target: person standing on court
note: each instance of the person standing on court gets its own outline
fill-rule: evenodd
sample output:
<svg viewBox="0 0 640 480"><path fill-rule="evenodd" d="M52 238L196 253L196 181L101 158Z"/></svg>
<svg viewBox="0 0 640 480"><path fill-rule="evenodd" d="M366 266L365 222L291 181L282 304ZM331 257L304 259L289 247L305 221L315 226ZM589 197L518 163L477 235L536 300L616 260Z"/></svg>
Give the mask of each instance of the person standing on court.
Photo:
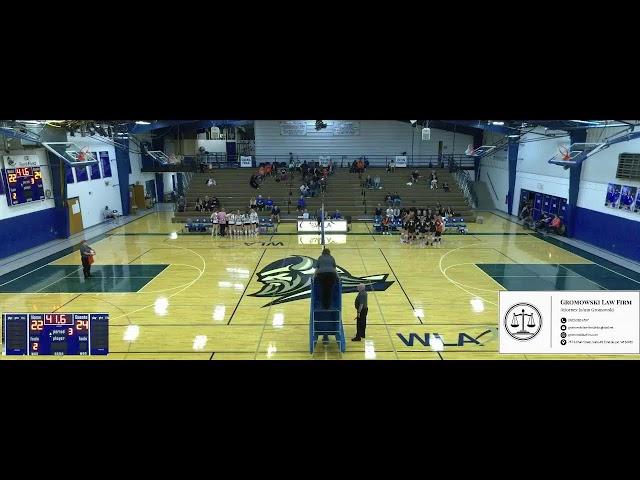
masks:
<svg viewBox="0 0 640 480"><path fill-rule="evenodd" d="M86 240L83 240L80 245L81 260L82 262L84 278L91 278L91 265L93 262L93 256L95 255L95 251L89 246Z"/></svg>
<svg viewBox="0 0 640 480"><path fill-rule="evenodd" d="M329 309L331 297L331 293L338 279L335 260L331 255L329 249L325 248L319 258L318 258L315 276L320 285L320 296L324 309Z"/></svg>
<svg viewBox="0 0 640 480"><path fill-rule="evenodd" d="M357 331L356 335L351 341L361 341L362 338L367 338L365 337L366 329L366 319L368 311L367 295L366 288L364 284L359 284L357 287L359 293L356 297L355 302L355 306L357 313L356 325Z"/></svg>

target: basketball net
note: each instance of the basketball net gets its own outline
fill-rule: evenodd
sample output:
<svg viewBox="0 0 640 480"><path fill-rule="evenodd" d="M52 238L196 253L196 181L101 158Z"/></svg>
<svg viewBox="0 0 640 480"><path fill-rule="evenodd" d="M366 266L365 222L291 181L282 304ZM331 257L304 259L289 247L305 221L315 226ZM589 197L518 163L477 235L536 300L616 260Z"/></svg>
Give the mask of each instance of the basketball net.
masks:
<svg viewBox="0 0 640 480"><path fill-rule="evenodd" d="M78 161L81 162L90 161L88 160L94 159L90 151L89 153L89 147L83 147L80 151L78 155Z"/></svg>
<svg viewBox="0 0 640 480"><path fill-rule="evenodd" d="M559 149L560 155L561 153L562 160L567 161L571 160L571 157L569 149L565 146L560 146Z"/></svg>
<svg viewBox="0 0 640 480"><path fill-rule="evenodd" d="M472 144L469 144L466 151L465 150L465 155L470 156L472 156L475 150Z"/></svg>

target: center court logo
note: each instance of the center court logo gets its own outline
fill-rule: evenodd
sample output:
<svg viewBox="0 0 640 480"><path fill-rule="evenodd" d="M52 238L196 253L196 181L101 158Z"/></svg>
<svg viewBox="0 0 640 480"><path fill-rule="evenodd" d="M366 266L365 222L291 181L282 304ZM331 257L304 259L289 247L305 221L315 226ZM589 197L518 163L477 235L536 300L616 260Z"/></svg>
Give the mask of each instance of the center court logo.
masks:
<svg viewBox="0 0 640 480"><path fill-rule="evenodd" d="M258 281L264 285L259 291L248 296L274 298L271 302L267 303L264 307L303 299L310 298L311 282L317 263L316 259L306 256L292 256L269 264L257 274ZM356 292L358 284L362 283L366 285L368 291L384 291L392 285L394 281L387 281L388 274L382 274L359 277L353 276L344 268L337 266L337 271L341 279L344 293Z"/></svg>
<svg viewBox="0 0 640 480"><path fill-rule="evenodd" d="M541 331L542 323L542 317L538 309L534 306L528 303L517 303L509 308L505 314L503 322L506 332L513 338L519 341L527 341L533 339Z"/></svg>

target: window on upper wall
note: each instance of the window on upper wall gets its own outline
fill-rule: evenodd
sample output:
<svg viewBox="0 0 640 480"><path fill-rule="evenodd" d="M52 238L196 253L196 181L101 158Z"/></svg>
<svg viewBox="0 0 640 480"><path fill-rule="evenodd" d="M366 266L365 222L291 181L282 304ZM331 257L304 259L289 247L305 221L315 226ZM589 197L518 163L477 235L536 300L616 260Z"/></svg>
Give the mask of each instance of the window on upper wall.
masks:
<svg viewBox="0 0 640 480"><path fill-rule="evenodd" d="M87 169L86 165L81 167L74 167L76 176L77 182L81 182L89 180L88 179Z"/></svg>
<svg viewBox="0 0 640 480"><path fill-rule="evenodd" d="M103 152L99 152L99 157L102 167L103 176L104 178L108 178L112 176L110 165L109 153L106 151L101 151Z"/></svg>
<svg viewBox="0 0 640 480"><path fill-rule="evenodd" d="M90 165L90 176L91 180L100 179L101 177L100 172L100 168L98 163Z"/></svg>
<svg viewBox="0 0 640 480"><path fill-rule="evenodd" d="M69 184L75 183L73 171L73 170L65 161L65 169L66 183Z"/></svg>
<svg viewBox="0 0 640 480"><path fill-rule="evenodd" d="M618 165L616 173L616 178L623 179L640 180L640 153L621 153L619 157Z"/></svg>

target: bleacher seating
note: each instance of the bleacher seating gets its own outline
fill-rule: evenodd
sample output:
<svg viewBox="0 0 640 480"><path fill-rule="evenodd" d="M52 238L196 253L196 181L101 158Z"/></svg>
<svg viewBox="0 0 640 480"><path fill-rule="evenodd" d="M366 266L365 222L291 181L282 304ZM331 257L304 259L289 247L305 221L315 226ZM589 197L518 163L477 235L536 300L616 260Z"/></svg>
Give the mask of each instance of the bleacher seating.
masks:
<svg viewBox="0 0 640 480"><path fill-rule="evenodd" d="M329 177L325 201L326 212L332 212L338 209L344 217L352 217L354 221L364 218L372 219L377 203L386 208L384 198L387 192L393 193L397 191L401 197L403 207L434 207L438 203L445 207L450 206L468 222L472 222L476 219L473 210L469 207L452 174L443 168L435 169L439 178L439 183L448 182L451 190L447 193L440 188L436 190L430 189L426 180L432 169L417 168L422 176L418 183L411 186L407 185L412 169L398 169L393 173L387 173L385 168L377 167L369 167L361 179L346 167L336 169L335 174ZM281 209L281 218L295 220L298 215L296 204L300 194L301 174L297 171L292 182L276 182L274 176L267 177L259 190L253 189L249 184L249 178L256 169L215 169L194 175L185 195L187 206L184 212L175 212L174 221L184 223L189 218L199 217L200 213L194 210L195 199L215 195L226 212L244 210L248 207L250 198L261 194L264 198L271 197ZM383 189L365 189L362 184L367 174L381 177ZM321 206L321 197L315 196L306 199L307 209L310 213L316 212ZM206 180L212 176L218 184L214 187L206 187ZM287 205L290 198L291 204Z"/></svg>

